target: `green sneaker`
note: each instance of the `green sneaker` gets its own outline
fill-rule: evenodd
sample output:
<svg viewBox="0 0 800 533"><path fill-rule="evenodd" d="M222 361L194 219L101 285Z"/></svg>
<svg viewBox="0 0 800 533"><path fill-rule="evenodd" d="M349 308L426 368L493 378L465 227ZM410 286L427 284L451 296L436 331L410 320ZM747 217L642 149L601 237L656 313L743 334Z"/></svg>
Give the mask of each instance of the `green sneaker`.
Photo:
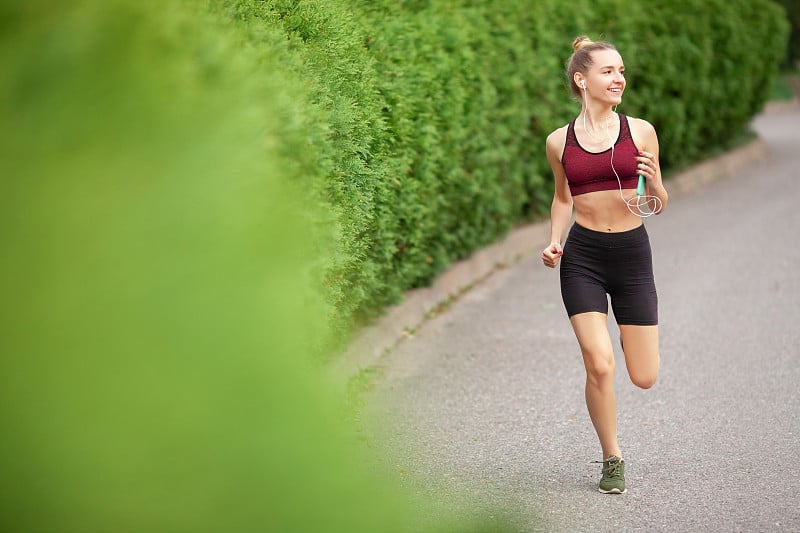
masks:
<svg viewBox="0 0 800 533"><path fill-rule="evenodd" d="M602 473L602 478L599 484L599 492L606 494L622 494L626 492L626 487L624 475L624 460L616 456L612 455L606 461L595 461L603 464Z"/></svg>

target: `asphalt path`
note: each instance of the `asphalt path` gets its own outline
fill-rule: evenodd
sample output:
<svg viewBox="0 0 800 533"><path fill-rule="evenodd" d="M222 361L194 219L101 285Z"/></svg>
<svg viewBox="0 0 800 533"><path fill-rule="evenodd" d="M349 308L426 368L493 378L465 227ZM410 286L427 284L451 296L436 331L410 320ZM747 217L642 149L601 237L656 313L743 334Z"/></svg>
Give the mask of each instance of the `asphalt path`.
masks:
<svg viewBox="0 0 800 533"><path fill-rule="evenodd" d="M578 347L560 301L557 271L543 267L538 257L530 256L475 287L439 316L430 320L381 360L382 373L364 400L369 437L390 459L390 465L411 489L445 502L461 498L511 514L514 528L523 531L800 531L800 199L800 109L757 116L753 126L769 147L771 158L690 194L672 199L665 214L647 219L660 302L661 370L658 383L650 390L639 390L629 382L619 344L615 342L620 443L626 460L627 494L614 496L598 494L600 450L583 401L584 372ZM612 339L618 339L617 326L609 319Z"/></svg>

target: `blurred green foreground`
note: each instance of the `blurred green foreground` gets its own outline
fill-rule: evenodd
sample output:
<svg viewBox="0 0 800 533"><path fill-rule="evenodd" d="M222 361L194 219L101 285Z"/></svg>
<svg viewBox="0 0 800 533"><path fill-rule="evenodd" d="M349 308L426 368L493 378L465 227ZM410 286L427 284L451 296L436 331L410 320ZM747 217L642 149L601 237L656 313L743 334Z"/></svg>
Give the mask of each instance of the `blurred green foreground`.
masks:
<svg viewBox="0 0 800 533"><path fill-rule="evenodd" d="M282 148L307 141L294 137L290 100L281 78L252 76L252 64L270 60L244 48L231 30L203 4L106 0L80 3L0 2L0 219L2 310L0 325L0 530L5 531L115 532L132 531L408 531L410 503L374 468L366 468L336 398L311 362L310 347L325 335L322 303L312 291L312 243L325 240L307 229L321 226L280 177L302 175Z"/></svg>

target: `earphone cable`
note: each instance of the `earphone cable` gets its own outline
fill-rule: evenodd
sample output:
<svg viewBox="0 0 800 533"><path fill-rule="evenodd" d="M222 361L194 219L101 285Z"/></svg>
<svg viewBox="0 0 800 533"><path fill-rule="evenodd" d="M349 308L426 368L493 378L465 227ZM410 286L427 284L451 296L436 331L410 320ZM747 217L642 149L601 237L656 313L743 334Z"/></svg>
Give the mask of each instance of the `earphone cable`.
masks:
<svg viewBox="0 0 800 533"><path fill-rule="evenodd" d="M621 199L631 213L641 218L646 218L658 213L662 208L662 201L657 196L649 195L636 195L627 200L624 196L620 178L615 168L613 163L615 143L611 142L611 156L610 161L612 170L617 180ZM587 108L583 109L583 122L584 130L593 140L598 141L588 130L586 123ZM606 117L606 126L605 139L598 140L601 141L611 141L609 133L609 117ZM586 90L585 82L582 86L585 94ZM612 111L616 114L616 105Z"/></svg>

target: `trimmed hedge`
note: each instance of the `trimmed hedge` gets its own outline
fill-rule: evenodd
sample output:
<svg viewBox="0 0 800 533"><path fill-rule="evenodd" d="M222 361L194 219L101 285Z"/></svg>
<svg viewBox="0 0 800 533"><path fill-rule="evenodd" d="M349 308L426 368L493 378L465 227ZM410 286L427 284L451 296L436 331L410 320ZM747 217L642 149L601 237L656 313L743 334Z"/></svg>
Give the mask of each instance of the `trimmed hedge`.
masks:
<svg viewBox="0 0 800 533"><path fill-rule="evenodd" d="M283 28L289 48L276 51L315 94L307 104L325 115L315 131L325 131L325 140L298 157L316 157L326 175L318 193L333 209L338 223L337 252L324 268L333 321L346 329L353 318L375 316L385 305L398 301L404 290L426 284L453 261L498 238L522 220L547 214L552 191L550 173L544 155L544 136L576 115L578 108L566 88L564 69L574 36L586 33L615 42L627 64L629 91L619 111L649 119L659 131L663 166L668 170L697 160L741 135L765 101L769 84L785 49L788 27L782 8L767 0L698 0L633 2L618 0L559 2L467 0L447 2L380 0L358 2L269 0L226 2L236 18L254 26Z"/></svg>

